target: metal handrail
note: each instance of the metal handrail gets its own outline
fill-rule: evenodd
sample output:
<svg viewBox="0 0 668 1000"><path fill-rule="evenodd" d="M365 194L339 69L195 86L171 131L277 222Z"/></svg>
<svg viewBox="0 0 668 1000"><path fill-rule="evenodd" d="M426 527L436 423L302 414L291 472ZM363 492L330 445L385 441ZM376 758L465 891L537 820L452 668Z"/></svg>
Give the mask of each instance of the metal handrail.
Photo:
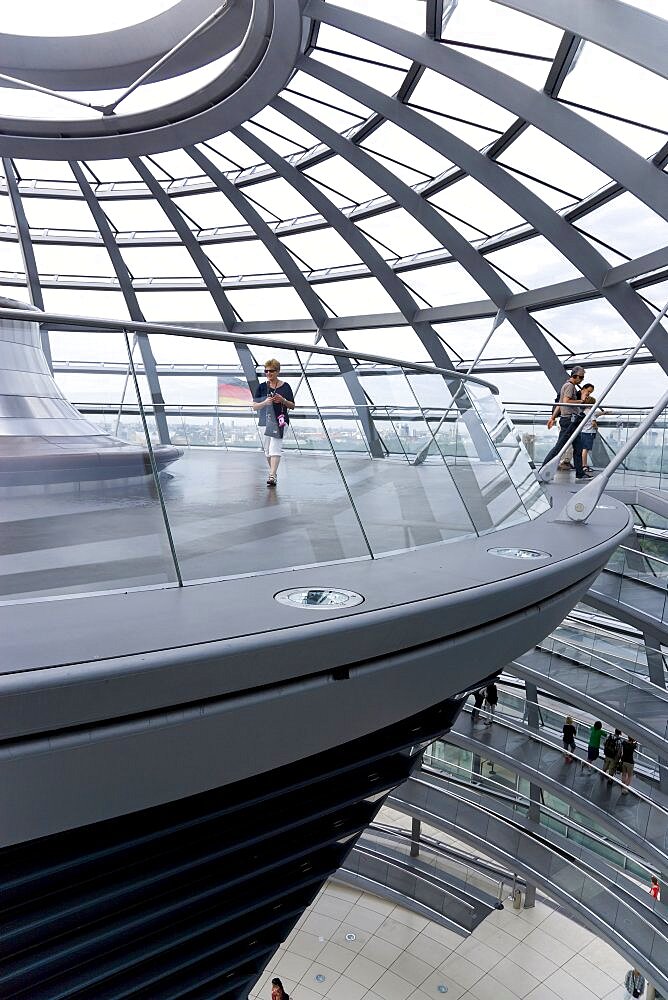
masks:
<svg viewBox="0 0 668 1000"><path fill-rule="evenodd" d="M636 672L627 670L618 664L591 650L583 650L573 642L557 637L552 633L546 637L537 644L537 648L548 652L557 653L557 650L549 650L548 647L541 645L550 639L571 649L575 649L582 652L586 652L590 657L616 670L622 670L631 675L631 679L624 682L631 686L642 686L646 684L650 684L653 682L643 680L641 685L634 682L638 680ZM668 701L668 691L654 684L658 692L662 692ZM594 664L590 664L591 668L605 674L605 671Z"/></svg>
<svg viewBox="0 0 668 1000"><path fill-rule="evenodd" d="M615 840L595 833L571 817L560 812L542 801L536 802L519 790L502 786L496 788L485 788L485 793L491 797L528 807L538 806L540 810L568 827L602 845L617 850L622 854L629 855L628 847L623 844L618 844ZM492 781L492 777L445 759L429 755L429 760L440 761L474 779L469 783L455 775L449 776L453 780L464 787L477 786ZM656 872L645 861L634 854L632 860L651 875ZM420 768L428 774L432 772L439 774L448 769L429 764ZM554 798L564 802L570 808L579 808L577 804L569 802L555 794Z"/></svg>
<svg viewBox="0 0 668 1000"><path fill-rule="evenodd" d="M249 346L261 346L273 349L300 351L352 360L357 359L388 365L420 373L442 375L454 381L464 381L479 385L489 390L495 395L499 394L498 387L483 379L450 369L352 350L261 336L238 334L233 332L132 320L120 321L97 317L87 317L69 314L47 312L26 306L25 308L14 308L0 307L0 320L21 321L37 323L50 327L69 326L85 329L98 329L120 332L129 331L218 341Z"/></svg>
<svg viewBox="0 0 668 1000"><path fill-rule="evenodd" d="M629 546L619 545L618 548L624 551L629 552L637 556L660 563L664 565L668 566L668 561L651 553L647 553L641 550L630 548ZM614 569L610 571L614 571Z"/></svg>
<svg viewBox="0 0 668 1000"><path fill-rule="evenodd" d="M563 749L554 742L527 727L514 724L508 716L496 712L493 718L496 723L502 720L501 724L516 733L543 745L552 750L556 750L561 753ZM620 779L612 776L614 782L620 786L626 788L632 794L647 804L650 808L658 810L668 818L668 810L632 786L624 786ZM582 759L580 763L600 775L600 768L596 767L595 763ZM481 715L491 715L488 711L482 708L478 710ZM468 712L473 711L466 705L463 711Z"/></svg>

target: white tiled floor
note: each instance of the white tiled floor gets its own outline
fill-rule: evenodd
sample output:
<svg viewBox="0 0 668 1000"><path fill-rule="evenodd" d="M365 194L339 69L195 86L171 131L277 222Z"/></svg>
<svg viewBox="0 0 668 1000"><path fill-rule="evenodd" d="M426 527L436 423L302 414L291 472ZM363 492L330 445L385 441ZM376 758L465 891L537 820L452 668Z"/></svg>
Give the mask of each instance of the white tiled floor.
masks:
<svg viewBox="0 0 668 1000"><path fill-rule="evenodd" d="M538 901L534 909L515 911L508 902L503 910L492 913L467 939L380 898L330 881L281 948L249 996L254 1000L270 1000L272 976L280 976L292 1000L433 1000L444 995L439 986L447 986L448 1000L624 1000L627 995L621 984L629 964L589 930L572 921L546 900Z"/></svg>

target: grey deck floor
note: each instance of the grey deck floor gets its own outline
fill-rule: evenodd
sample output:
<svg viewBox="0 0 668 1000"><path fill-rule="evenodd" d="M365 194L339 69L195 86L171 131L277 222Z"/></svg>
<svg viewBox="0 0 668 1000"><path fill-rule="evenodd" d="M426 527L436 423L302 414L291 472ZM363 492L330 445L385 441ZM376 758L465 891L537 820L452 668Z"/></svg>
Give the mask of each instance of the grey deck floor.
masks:
<svg viewBox="0 0 668 1000"><path fill-rule="evenodd" d="M414 467L401 460L370 461L365 455L340 456L345 484L331 455L289 453L280 465L278 489L266 488L267 464L259 452L195 450L186 453L160 480L183 579L189 581L368 556L368 548L348 493L348 489L374 554L439 542L475 533L472 517L480 527L526 519L508 479L491 463L474 470L466 462L453 470L440 463ZM47 494L7 495L0 506L0 600L152 585L176 579L158 498L151 480L114 485L92 484L78 490L66 488Z"/></svg>

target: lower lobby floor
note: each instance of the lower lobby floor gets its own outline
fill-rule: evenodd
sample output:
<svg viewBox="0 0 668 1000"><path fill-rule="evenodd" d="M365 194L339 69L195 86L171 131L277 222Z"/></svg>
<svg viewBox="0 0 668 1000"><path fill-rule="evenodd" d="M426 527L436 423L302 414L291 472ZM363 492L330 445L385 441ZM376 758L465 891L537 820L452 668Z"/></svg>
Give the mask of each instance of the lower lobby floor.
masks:
<svg viewBox="0 0 668 1000"><path fill-rule="evenodd" d="M270 1000L272 976L279 976L292 1000L431 1000L446 995L451 1000L627 1000L623 982L629 963L589 930L575 922L547 898L537 896L535 908L514 910L510 898L504 898L504 909L494 912L466 939L398 905L352 887L330 881L278 951L250 994L250 1000Z"/></svg>

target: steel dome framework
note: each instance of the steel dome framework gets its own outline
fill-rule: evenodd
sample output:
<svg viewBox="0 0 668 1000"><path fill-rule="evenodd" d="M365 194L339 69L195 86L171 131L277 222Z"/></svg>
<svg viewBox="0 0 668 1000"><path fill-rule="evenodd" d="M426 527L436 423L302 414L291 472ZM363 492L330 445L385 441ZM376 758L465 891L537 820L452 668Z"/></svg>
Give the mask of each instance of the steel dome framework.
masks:
<svg viewBox="0 0 668 1000"><path fill-rule="evenodd" d="M554 386L561 383L564 363L587 352L597 366L614 365L649 324L665 294L668 147L659 113L666 74L657 52L668 37L667 21L616 0L581 5L475 0L383 5L383 20L373 17L374 4L341 6L314 0L303 11L301 51L289 79L263 109L225 134L170 152L111 161L69 158L77 138L32 138L43 161L4 157L3 284L6 294L20 298L22 286L37 307L117 318L199 320L242 332L297 333L336 344L380 350L386 342L404 346L404 356L468 366L496 316L497 328L477 369L540 368ZM636 117L620 114L599 78L601 66L623 78L608 89L628 92ZM642 359L668 366L663 329L658 329ZM142 357L155 395L158 390L151 351L145 342ZM284 1L272 8L274 22L298 7ZM99 135L89 147L108 157L107 136ZM572 303L588 337L573 335ZM241 357L244 372L250 376L251 360Z"/></svg>

